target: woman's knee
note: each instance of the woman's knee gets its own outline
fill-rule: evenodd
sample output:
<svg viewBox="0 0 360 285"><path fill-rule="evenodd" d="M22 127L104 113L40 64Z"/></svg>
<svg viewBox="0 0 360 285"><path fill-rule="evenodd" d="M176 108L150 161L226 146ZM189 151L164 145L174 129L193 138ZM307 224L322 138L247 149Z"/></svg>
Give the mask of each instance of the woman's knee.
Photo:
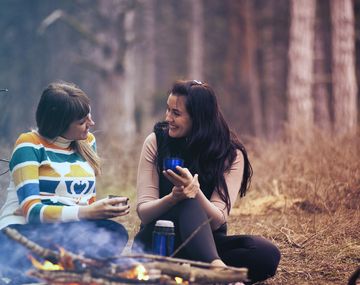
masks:
<svg viewBox="0 0 360 285"><path fill-rule="evenodd" d="M273 244L269 242L267 251L268 253L268 264L267 262L268 268L268 273L271 277L275 275L275 274L281 258L281 254L279 249Z"/></svg>
<svg viewBox="0 0 360 285"><path fill-rule="evenodd" d="M233 249L226 250L222 255L226 264L239 267L247 267L249 270L249 277L253 283L254 282L264 280L275 275L281 256L279 249L272 243L268 240L258 236L244 236L231 236L227 237L227 242L221 247L230 247Z"/></svg>
<svg viewBox="0 0 360 285"><path fill-rule="evenodd" d="M175 206L177 211L179 215L184 215L188 216L190 215L194 217L199 216L206 216L206 215L198 200L196 199L186 199L182 201Z"/></svg>
<svg viewBox="0 0 360 285"><path fill-rule="evenodd" d="M257 259L259 263L257 265L258 269L255 270L257 271L261 271L261 275L260 279L265 279L274 276L275 274L281 258L281 254L280 251L276 245L265 239L258 237L257 236L257 241L258 245L254 254L257 256Z"/></svg>

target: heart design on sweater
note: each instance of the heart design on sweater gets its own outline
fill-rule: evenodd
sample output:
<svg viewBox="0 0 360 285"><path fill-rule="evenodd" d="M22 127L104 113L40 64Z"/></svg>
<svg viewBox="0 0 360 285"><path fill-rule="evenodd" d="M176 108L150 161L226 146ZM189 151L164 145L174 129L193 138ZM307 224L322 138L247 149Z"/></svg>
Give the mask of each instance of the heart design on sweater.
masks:
<svg viewBox="0 0 360 285"><path fill-rule="evenodd" d="M78 195L85 194L89 189L89 181L85 180L75 180L71 183L70 188L70 192L73 194Z"/></svg>

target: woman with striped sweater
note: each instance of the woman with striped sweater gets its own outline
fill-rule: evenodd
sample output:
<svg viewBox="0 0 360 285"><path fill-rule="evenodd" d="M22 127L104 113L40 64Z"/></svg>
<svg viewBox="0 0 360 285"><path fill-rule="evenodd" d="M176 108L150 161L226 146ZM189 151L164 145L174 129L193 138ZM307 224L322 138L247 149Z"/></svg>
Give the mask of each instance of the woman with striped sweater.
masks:
<svg viewBox="0 0 360 285"><path fill-rule="evenodd" d="M129 208L126 197L97 200L95 198L96 192L95 188L96 177L100 172L100 160L96 153L96 144L95 137L88 130L95 124L92 119L89 99L85 93L75 85L67 82L51 83L43 92L36 113L37 130L21 134L15 144L10 163L11 179L7 195L7 199L1 211L0 220L0 228L11 227L16 229L31 240L49 248L60 246L80 254L105 257L119 253L127 243L128 235L124 227L120 224L108 219L125 215L129 213ZM15 267L23 273L26 268L31 266L27 258L26 249L7 238L4 234L0 232L0 243L4 250L0 256L0 278L10 272L14 273Z"/></svg>

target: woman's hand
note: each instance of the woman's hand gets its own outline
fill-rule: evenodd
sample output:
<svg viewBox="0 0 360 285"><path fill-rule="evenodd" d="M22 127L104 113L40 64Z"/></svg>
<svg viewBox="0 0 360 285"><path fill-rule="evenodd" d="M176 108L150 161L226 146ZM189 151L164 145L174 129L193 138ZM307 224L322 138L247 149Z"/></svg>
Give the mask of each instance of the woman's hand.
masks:
<svg viewBox="0 0 360 285"><path fill-rule="evenodd" d="M190 184L186 187L185 187L183 191L187 198L195 198L198 193L200 190L200 185L198 181L198 174L195 174Z"/></svg>
<svg viewBox="0 0 360 285"><path fill-rule="evenodd" d="M79 215L79 219L104 219L113 218L126 215L130 212L129 211L130 205L127 204L128 198L126 197L117 197L115 198L107 198L99 200L89 205L80 207L78 217Z"/></svg>
<svg viewBox="0 0 360 285"><path fill-rule="evenodd" d="M176 203L182 201L180 200L186 199L186 196L184 194L184 187L182 186L174 186L172 189L172 193L171 193L173 201Z"/></svg>
<svg viewBox="0 0 360 285"><path fill-rule="evenodd" d="M176 170L179 172L177 173L169 169L163 171L163 175L175 186L181 186L186 187L192 182L194 177L192 175L188 169L187 168L183 168L179 166L176 166Z"/></svg>
<svg viewBox="0 0 360 285"><path fill-rule="evenodd" d="M198 193L200 190L200 185L198 181L198 176L196 173L193 178L190 172L186 169L184 169L183 174L184 172L183 176L180 176L170 170L167 170L170 172L165 172L164 175L175 185L172 190L172 196L176 203L184 199L193 198L195 198ZM190 181L190 183L187 182Z"/></svg>

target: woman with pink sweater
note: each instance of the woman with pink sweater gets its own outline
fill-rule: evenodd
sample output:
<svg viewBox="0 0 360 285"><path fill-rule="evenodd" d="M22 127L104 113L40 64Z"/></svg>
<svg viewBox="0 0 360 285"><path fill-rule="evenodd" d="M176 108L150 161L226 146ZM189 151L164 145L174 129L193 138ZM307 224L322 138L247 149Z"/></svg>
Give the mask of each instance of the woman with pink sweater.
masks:
<svg viewBox="0 0 360 285"><path fill-rule="evenodd" d="M137 190L137 212L141 222L141 228L135 238L135 248L151 252L152 234L156 220L172 220L175 226L175 248L183 243L195 230L200 229L194 237L178 252L177 257L207 262L217 266L248 267L248 276L252 283L267 279L275 274L280 258L280 253L276 246L262 237L247 235L227 236L227 217L240 191L240 197L245 195L250 183L252 169L245 149L236 136L229 128L218 106L214 90L207 84L195 80L175 82L168 95L165 122L157 123L154 128L154 132L147 137L142 148L138 171ZM185 162L183 167L178 166L173 170L163 168L163 160L168 157L179 157ZM208 224L201 226L208 220Z"/></svg>

